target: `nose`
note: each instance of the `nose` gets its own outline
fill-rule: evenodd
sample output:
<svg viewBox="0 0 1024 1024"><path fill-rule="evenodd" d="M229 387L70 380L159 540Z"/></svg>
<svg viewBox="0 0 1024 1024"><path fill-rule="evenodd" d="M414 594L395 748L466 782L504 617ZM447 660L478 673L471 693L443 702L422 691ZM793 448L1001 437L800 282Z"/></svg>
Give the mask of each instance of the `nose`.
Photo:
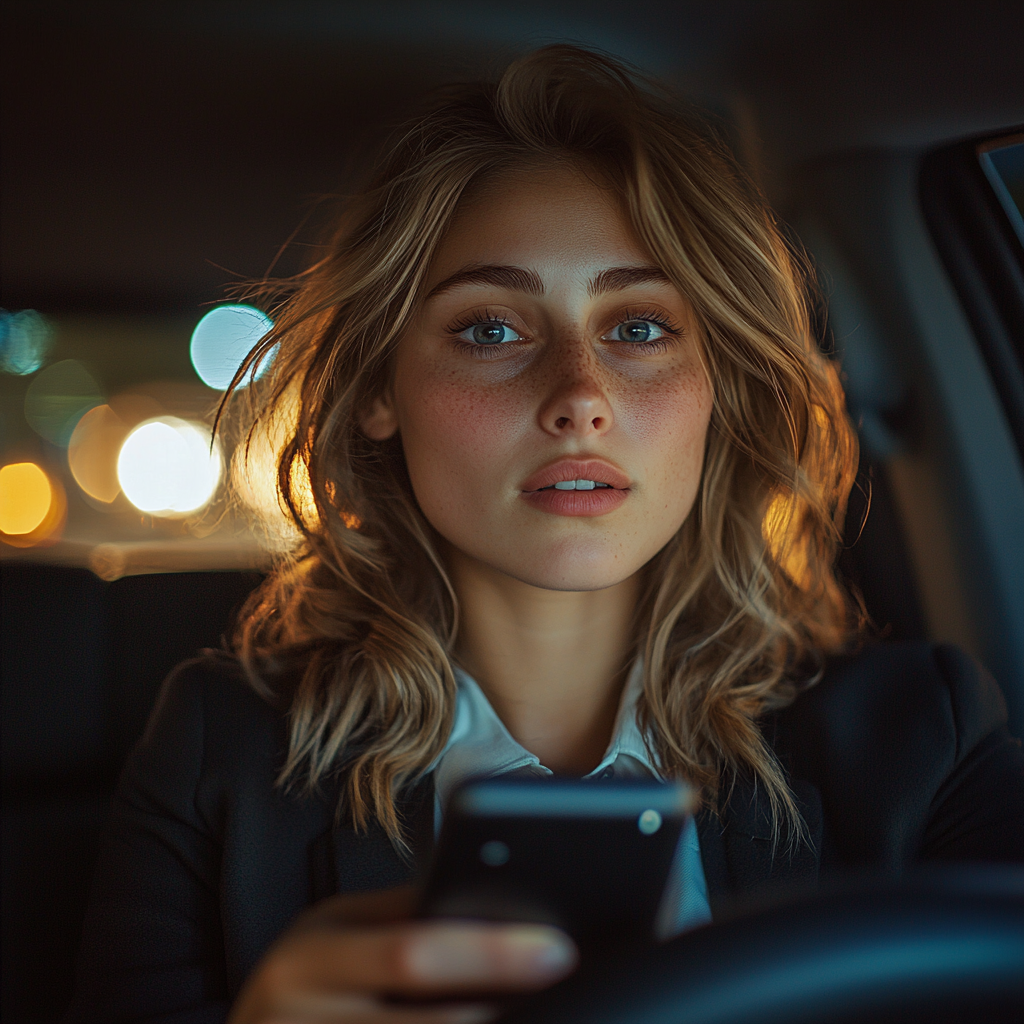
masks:
<svg viewBox="0 0 1024 1024"><path fill-rule="evenodd" d="M613 412L605 384L591 354L586 352L583 346L567 346L556 358L556 364L546 368L548 380L545 398L539 411L540 427L551 436L582 438L602 435L610 429L613 423Z"/></svg>

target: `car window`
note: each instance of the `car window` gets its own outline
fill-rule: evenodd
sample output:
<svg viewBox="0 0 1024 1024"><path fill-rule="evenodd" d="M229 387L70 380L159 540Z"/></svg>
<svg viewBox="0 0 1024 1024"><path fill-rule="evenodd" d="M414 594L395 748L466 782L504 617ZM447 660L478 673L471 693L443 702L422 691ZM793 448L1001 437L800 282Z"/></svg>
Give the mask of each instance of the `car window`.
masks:
<svg viewBox="0 0 1024 1024"><path fill-rule="evenodd" d="M217 404L246 353L273 324L265 313L247 304L221 303L190 317L75 315L46 315L34 310L3 311L0 389L2 411L0 528L7 551L87 565L108 579L139 568L243 569L261 564L264 549L243 513L228 508L232 472L237 479L242 468L222 439L210 439ZM246 463L240 511L247 502L275 512L271 452L258 449ZM269 358L257 369L265 373Z"/></svg>
<svg viewBox="0 0 1024 1024"><path fill-rule="evenodd" d="M1017 236L1024 246L1024 136L1015 136L1013 141L1002 140L979 147L979 161L992 188Z"/></svg>

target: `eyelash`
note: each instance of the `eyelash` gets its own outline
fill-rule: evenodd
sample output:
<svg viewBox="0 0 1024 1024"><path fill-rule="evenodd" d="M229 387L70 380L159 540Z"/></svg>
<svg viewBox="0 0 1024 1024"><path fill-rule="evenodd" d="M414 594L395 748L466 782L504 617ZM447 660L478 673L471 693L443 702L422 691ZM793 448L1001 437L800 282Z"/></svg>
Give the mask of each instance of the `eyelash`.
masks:
<svg viewBox="0 0 1024 1024"><path fill-rule="evenodd" d="M508 317L493 313L489 310L484 309L470 312L448 326L448 331L453 334L457 334L469 328L482 323L493 323L511 326L511 322Z"/></svg>
<svg viewBox="0 0 1024 1024"><path fill-rule="evenodd" d="M471 312L449 325L447 329L452 336L455 348L476 358L493 358L499 355L503 345L482 345L464 341L456 337L467 329L483 323L497 324L515 329L508 317L485 309ZM649 309L627 309L611 329L632 321L644 321L654 324L673 338L680 338L684 332L682 328L671 321L659 310ZM641 342L615 342L615 344L628 346L632 351L647 354L665 352L668 346L665 338Z"/></svg>
<svg viewBox="0 0 1024 1024"><path fill-rule="evenodd" d="M510 319L500 314L494 314L489 310L485 309L471 312L448 326L447 330L452 336L452 340L456 349L475 358L487 359L497 357L505 346L500 344L490 345L476 344L459 339L458 335L464 331L479 324L489 323L508 327L515 330Z"/></svg>
<svg viewBox="0 0 1024 1024"><path fill-rule="evenodd" d="M654 324L672 338L677 339L683 335L684 329L667 318L662 311L654 309L627 309L623 311L622 319L617 320L612 330L626 323L634 321L642 321ZM633 352L650 353L660 353L666 351L668 347L668 342L664 337L650 341L629 343L625 342L614 342L619 345L629 345Z"/></svg>

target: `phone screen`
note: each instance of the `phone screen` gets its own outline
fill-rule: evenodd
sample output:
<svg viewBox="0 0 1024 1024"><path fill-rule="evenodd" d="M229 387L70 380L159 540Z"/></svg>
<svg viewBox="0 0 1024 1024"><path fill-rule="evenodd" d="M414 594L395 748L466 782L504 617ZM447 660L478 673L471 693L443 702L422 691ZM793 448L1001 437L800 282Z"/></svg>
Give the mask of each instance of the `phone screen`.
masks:
<svg viewBox="0 0 1024 1024"><path fill-rule="evenodd" d="M693 808L693 792L685 783L633 780L498 779L474 781L459 787L450 802L422 900L422 915L553 924L567 931L583 950L653 940L660 903L685 820Z"/></svg>

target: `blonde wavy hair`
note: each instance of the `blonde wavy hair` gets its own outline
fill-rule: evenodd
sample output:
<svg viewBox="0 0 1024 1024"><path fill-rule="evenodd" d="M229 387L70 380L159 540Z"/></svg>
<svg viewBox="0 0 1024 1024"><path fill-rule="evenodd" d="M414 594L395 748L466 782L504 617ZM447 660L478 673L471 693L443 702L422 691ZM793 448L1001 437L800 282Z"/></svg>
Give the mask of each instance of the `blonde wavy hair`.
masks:
<svg viewBox="0 0 1024 1024"><path fill-rule="evenodd" d="M389 385L393 353L420 298L428 266L461 199L488 179L515 167L553 161L576 164L601 177L621 198L624 213L651 256L694 308L714 400L699 497L682 528L646 569L634 653L643 659L644 687L638 711L652 750L669 776L686 776L708 799L745 773L766 790L775 820L792 838L802 831L784 772L766 742L757 722L765 712L790 702L825 656L843 648L857 629L857 608L834 576L847 497L857 468L856 438L846 414L836 367L819 352L811 328L803 262L787 243L758 191L748 181L708 125L654 85L607 56L569 46L547 47L512 63L496 83L450 86L393 139L365 187L349 199L321 259L300 276L260 287L277 323L234 380L235 397L251 395L244 409L253 430L276 430L282 445L276 470L282 505L302 537L242 610L233 644L254 688L288 710L289 748L279 782L315 788L331 775L341 777L343 809L359 829L376 820L399 846L405 829L396 808L396 796L420 777L444 747L453 719L456 685L451 664L458 627L458 602L438 550L438 536L420 512L406 472L400 441L373 442L358 429L360 414ZM268 381L245 392L236 389L269 351L279 346Z"/></svg>

